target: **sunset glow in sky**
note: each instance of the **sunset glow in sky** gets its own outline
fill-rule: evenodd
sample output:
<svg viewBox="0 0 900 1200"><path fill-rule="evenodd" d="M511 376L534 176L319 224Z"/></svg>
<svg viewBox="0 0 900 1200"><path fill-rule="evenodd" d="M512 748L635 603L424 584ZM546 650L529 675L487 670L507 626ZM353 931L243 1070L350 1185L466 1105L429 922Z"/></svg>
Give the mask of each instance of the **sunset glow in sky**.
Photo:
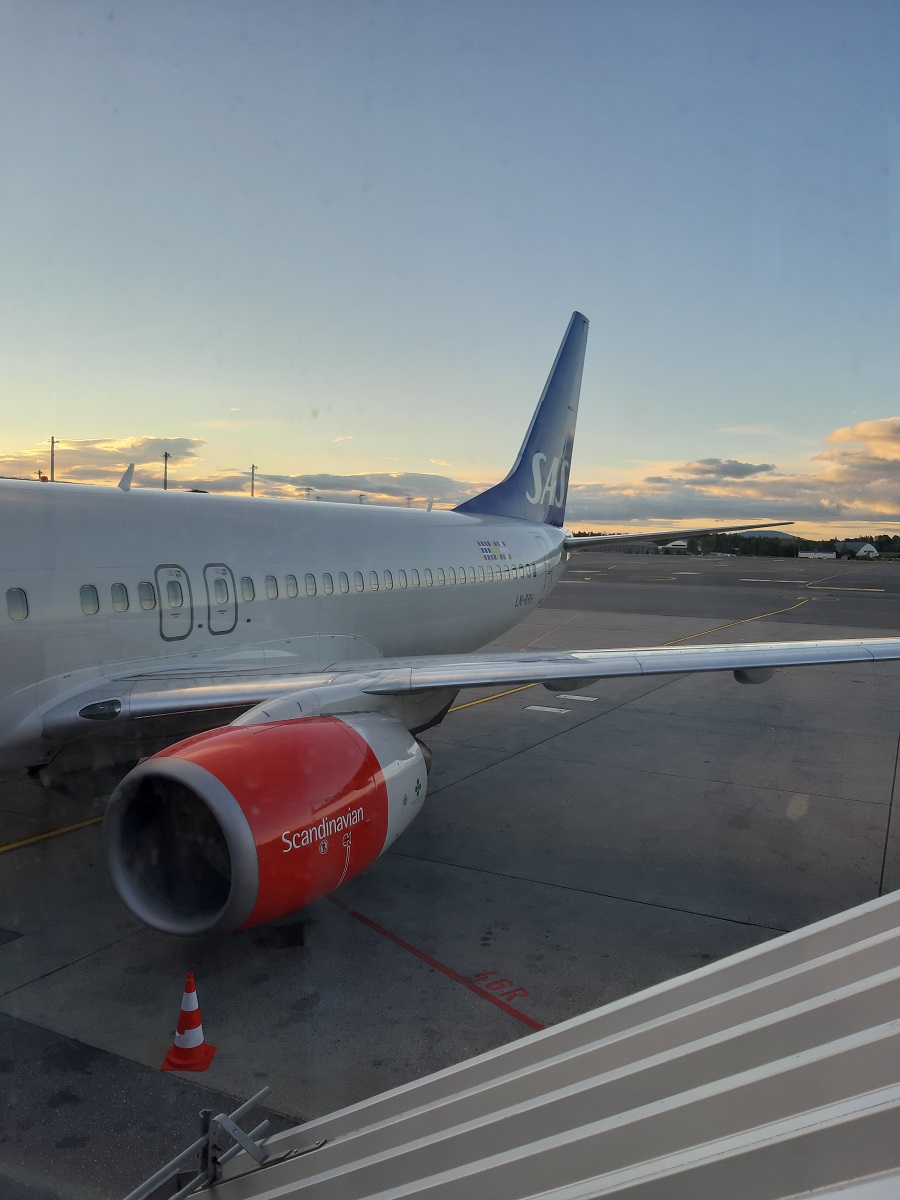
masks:
<svg viewBox="0 0 900 1200"><path fill-rule="evenodd" d="M249 492L250 463L259 464L259 494L404 503L454 504L507 473L573 308L592 320L567 515L573 528L622 529L693 522L795 519L804 533L900 532L900 9L892 0L761 0L741 6L706 0L304 2L10 0L0 8L0 139L3 144L0 475L32 475L49 465L48 438L58 436L57 477L114 484L131 460L137 485L159 486L166 449L172 485Z"/></svg>

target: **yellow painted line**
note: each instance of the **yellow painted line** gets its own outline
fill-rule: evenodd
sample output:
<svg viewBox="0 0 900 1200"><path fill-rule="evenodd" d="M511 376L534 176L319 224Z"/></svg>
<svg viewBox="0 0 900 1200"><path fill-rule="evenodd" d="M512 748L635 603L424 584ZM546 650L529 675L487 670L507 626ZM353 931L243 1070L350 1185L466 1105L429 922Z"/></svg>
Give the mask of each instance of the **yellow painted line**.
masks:
<svg viewBox="0 0 900 1200"><path fill-rule="evenodd" d="M90 826L98 823L104 819L101 815L72 825L54 830L9 844L0 847L0 853L14 850Z"/></svg>
<svg viewBox="0 0 900 1200"><path fill-rule="evenodd" d="M666 646L672 645L724 629L794 610L810 602L810 599L802 599L795 605L724 624L713 628L667 642L662 644Z"/></svg>
<svg viewBox="0 0 900 1200"><path fill-rule="evenodd" d="M449 712L459 711L466 708L510 695L520 691L538 686L538 683L530 683L496 694L459 705L450 709Z"/></svg>

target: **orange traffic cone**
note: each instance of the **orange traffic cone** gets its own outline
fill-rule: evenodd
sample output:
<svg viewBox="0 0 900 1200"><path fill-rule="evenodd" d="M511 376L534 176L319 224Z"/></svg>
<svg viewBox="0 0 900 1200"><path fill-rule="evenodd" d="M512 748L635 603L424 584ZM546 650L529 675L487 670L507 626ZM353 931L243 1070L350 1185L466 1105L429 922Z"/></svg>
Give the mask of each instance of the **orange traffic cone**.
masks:
<svg viewBox="0 0 900 1200"><path fill-rule="evenodd" d="M187 975L174 1043L167 1055L161 1069L176 1071L203 1071L207 1069L215 1053L215 1046L205 1043L193 974L190 971Z"/></svg>

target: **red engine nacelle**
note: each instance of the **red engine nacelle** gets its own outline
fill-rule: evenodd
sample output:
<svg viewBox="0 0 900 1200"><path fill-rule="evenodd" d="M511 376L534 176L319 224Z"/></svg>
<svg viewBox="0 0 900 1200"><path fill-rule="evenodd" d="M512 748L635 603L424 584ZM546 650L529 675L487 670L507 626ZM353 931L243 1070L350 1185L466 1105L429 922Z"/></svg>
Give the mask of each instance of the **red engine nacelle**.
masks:
<svg viewBox="0 0 900 1200"><path fill-rule="evenodd" d="M325 896L368 867L390 845L420 810L426 787L426 766L417 740L394 719L377 714L323 716L246 726L230 726L187 739L142 762L124 778L111 797L105 821L107 859L111 876L122 899L137 916L159 931L184 934L248 928L274 920Z"/></svg>

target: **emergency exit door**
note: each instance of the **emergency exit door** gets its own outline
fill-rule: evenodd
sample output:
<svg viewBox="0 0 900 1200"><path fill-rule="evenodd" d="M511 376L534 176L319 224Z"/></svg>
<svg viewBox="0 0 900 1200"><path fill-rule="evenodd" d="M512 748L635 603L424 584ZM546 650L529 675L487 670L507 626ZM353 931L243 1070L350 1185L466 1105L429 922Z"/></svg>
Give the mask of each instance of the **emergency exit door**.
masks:
<svg viewBox="0 0 900 1200"><path fill-rule="evenodd" d="M155 573L159 602L161 636L167 641L182 640L188 637L193 627L193 608L190 581L184 569L176 564L165 564L157 567Z"/></svg>
<svg viewBox="0 0 900 1200"><path fill-rule="evenodd" d="M235 628L237 621L237 597L234 577L230 568L222 563L215 563L204 566L204 578L207 596L208 612L208 628L211 634L227 634Z"/></svg>

